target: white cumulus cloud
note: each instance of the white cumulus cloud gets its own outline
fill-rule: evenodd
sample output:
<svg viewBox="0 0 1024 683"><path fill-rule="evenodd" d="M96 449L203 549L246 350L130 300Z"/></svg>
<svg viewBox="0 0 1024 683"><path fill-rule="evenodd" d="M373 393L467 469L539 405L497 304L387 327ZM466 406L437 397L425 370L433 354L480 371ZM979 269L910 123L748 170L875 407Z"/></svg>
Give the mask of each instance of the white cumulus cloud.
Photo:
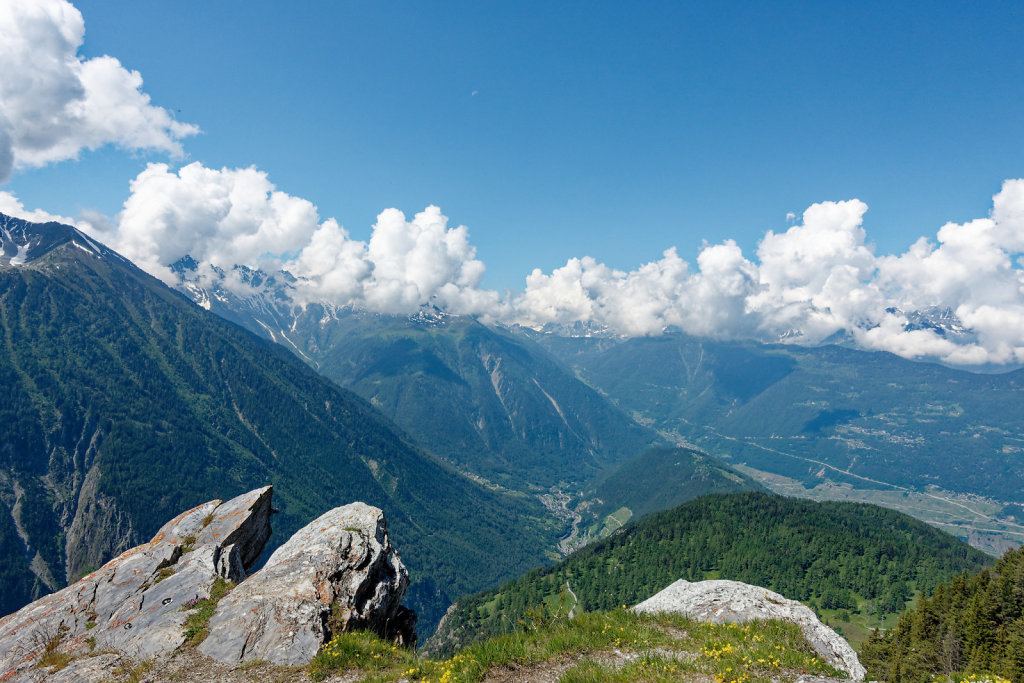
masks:
<svg viewBox="0 0 1024 683"><path fill-rule="evenodd" d="M389 313L412 312L427 303L461 314L492 315L503 307L497 293L479 288L485 265L477 259L466 226L448 227L448 218L434 205L409 219L398 209L387 209L379 215L368 242L356 241L333 219L321 220L316 207L308 200L279 191L259 169L210 169L195 161L175 171L163 163L152 163L131 182L131 193L117 219L104 227L95 219L88 228L96 238L104 241L148 272L173 285L178 278L168 266L188 254L203 266L199 271L210 275L212 265L228 271L237 264L271 271L284 269L299 278L292 291L296 304L323 301Z"/></svg>
<svg viewBox="0 0 1024 683"><path fill-rule="evenodd" d="M751 312L760 316L759 326L767 334L793 334L815 343L846 327L849 321L877 313L872 307L877 298L862 289L874 273L874 255L865 241L866 235L861 223L868 206L859 200L824 202L813 205L804 212L802 224L792 226L783 233L767 232L757 248L758 261L757 274L761 287L758 293L748 298L746 305Z"/></svg>
<svg viewBox="0 0 1024 683"><path fill-rule="evenodd" d="M176 121L167 110L151 104L149 95L142 91L142 77L138 72L125 69L116 58L107 55L85 60L77 54L84 37L84 21L80 12L66 0L3 0L0 4L0 176L0 182L6 181L16 167L41 166L51 162L75 158L82 149L95 149L107 144L115 144L130 150L151 150L182 155L181 139L199 132L196 126Z"/></svg>
<svg viewBox="0 0 1024 683"><path fill-rule="evenodd" d="M425 304L494 321L540 328L550 324L591 323L625 336L655 335L673 327L697 336L811 344L841 339L865 349L888 351L905 357L934 359L957 365L1024 364L1024 179L1005 180L987 217L941 226L932 238L921 237L901 254L877 254L864 225L868 205L858 200L815 203L782 232L767 231L749 258L734 240L702 245L692 265L670 247L659 258L629 271L614 269L590 257L573 257L551 272L531 271L522 292L504 297L481 286L485 268L464 225L452 226L438 207L430 206L410 218L396 208L381 211L367 241L356 240L334 218L323 220L312 202L277 189L264 172L254 168L212 169L195 162L178 169L154 162L135 178L122 212L113 219L90 215L79 217L77 225L172 285L178 278L168 266L187 254L200 261L200 278L215 276L214 266L230 274L224 283L242 293L247 285L230 273L233 265L287 271L297 277L289 292L295 305L323 302L385 313L412 313ZM40 211L27 211L13 195L0 192L0 212L41 220L69 220Z"/></svg>
<svg viewBox="0 0 1024 683"><path fill-rule="evenodd" d="M175 278L166 266L189 254L198 261L229 268L236 264L257 266L305 245L320 225L316 206L307 200L278 191L263 172L254 168L234 169L210 169L195 161L176 172L164 163L151 163L130 184L131 192L111 234L98 236L145 270L168 282Z"/></svg>
<svg viewBox="0 0 1024 683"><path fill-rule="evenodd" d="M53 214L41 209L28 210L18 198L10 192L0 191L0 213L35 223L57 222L69 225L76 225L76 221L68 217Z"/></svg>
<svg viewBox="0 0 1024 683"><path fill-rule="evenodd" d="M513 300L514 321L534 327L580 320L606 326L622 335L653 335L672 325L692 334L720 338L745 338L815 344L840 335L865 348L889 351L910 358L931 358L958 365L1024 363L1024 179L1008 180L994 197L990 217L940 227L933 241L923 237L902 254L877 256L862 224L868 206L859 200L815 203L804 212L801 222L780 233L769 231L759 243L754 260L746 258L733 240L702 247L694 270L670 248L660 259L628 272L612 269L590 258L573 258L549 274L536 270L527 277L525 291Z"/></svg>

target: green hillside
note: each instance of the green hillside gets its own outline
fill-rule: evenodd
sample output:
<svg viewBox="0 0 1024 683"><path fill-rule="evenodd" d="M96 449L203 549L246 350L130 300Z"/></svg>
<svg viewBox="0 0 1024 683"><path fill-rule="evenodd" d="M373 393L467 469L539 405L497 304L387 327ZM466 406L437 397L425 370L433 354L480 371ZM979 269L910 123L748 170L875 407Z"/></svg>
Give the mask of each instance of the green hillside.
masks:
<svg viewBox="0 0 1024 683"><path fill-rule="evenodd" d="M683 503L708 494L765 490L758 483L728 467L725 463L693 449L664 447L654 447L631 459L600 479L587 496L593 496L598 502L588 510L596 519L595 525L589 530L588 537L601 537L630 520L636 520L654 512L673 508Z"/></svg>
<svg viewBox="0 0 1024 683"><path fill-rule="evenodd" d="M931 591L941 580L985 566L986 556L961 542L909 516L875 506L845 503L816 503L759 493L706 496L668 511L657 513L629 526L601 542L589 545L555 566L533 570L504 586L460 599L429 644L439 652L510 629L531 609L544 605L563 613L609 609L638 603L677 580L731 579L759 585L809 604L847 626L899 613L918 591Z"/></svg>
<svg viewBox="0 0 1024 683"><path fill-rule="evenodd" d="M870 674L893 683L914 683L934 680L936 676L960 676L996 674L1017 682L1024 681L1024 547L1005 554L994 566L971 576L963 576L941 584L926 598L922 598L912 610L902 615L894 628L887 632L875 634L865 646L862 661Z"/></svg>
<svg viewBox="0 0 1024 683"><path fill-rule="evenodd" d="M696 450L684 448L654 447L625 463L599 481L594 488L594 494L604 501L597 511L608 513L621 506L628 507L636 519L651 513L672 508L700 496L717 493L734 493L763 489L756 482L736 472L720 461Z"/></svg>
<svg viewBox="0 0 1024 683"><path fill-rule="evenodd" d="M430 449L458 467L513 488L581 484L611 465L638 454L657 437L637 424L555 362L541 349L527 340L519 340L465 317L446 316L427 325L414 320L376 316L350 316L331 329L322 329L316 343L319 372L361 395Z"/></svg>
<svg viewBox="0 0 1024 683"><path fill-rule="evenodd" d="M53 590L130 546L146 541L162 522L189 507L214 498L225 499L270 482L275 485L276 516L270 550L322 511L357 499L383 508L393 537L414 579L409 597L427 630L454 596L498 583L541 563L559 533L540 504L526 496L497 493L478 486L431 458L360 398L328 382L290 354L201 309L122 259L66 226L36 226L2 216L6 228L37 244L28 263L14 265L0 258L0 382L6 394L0 405L0 575L5 589L0 597L0 613L10 612L41 593Z"/></svg>
<svg viewBox="0 0 1024 683"><path fill-rule="evenodd" d="M808 642L796 624L779 621L757 621L744 624L716 624L694 621L675 614L646 615L618 609L584 614L570 619L539 614L513 631L475 643L442 660L426 658L379 640L374 634L362 632L341 633L326 644L306 668L313 681L341 680L365 683L400 683L419 682L466 683L519 681L573 683L667 683L705 681L740 683L783 683L830 680L845 675L827 664ZM258 680L295 680L265 666Z"/></svg>

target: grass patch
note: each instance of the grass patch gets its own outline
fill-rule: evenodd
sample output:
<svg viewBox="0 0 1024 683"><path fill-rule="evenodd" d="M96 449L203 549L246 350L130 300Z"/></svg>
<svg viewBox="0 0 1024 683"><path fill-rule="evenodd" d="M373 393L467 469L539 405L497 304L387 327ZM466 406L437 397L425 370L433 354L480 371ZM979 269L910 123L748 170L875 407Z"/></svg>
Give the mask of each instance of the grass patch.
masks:
<svg viewBox="0 0 1024 683"><path fill-rule="evenodd" d="M575 618L522 624L519 630L476 643L445 660L422 659L412 651L386 643L368 632L341 633L323 647L306 669L313 680L321 680L336 672L356 670L365 673L363 680L378 683L400 681L443 681L447 683L473 683L483 680L489 672L571 659L579 660L565 674L564 680L579 683L594 681L681 681L699 672L720 681L787 681L804 674L837 675L836 671L815 656L796 625L780 622L758 622L741 625L697 623L675 615L647 616L623 609L609 612L585 613ZM610 653L617 653L614 663Z"/></svg>
<svg viewBox="0 0 1024 683"><path fill-rule="evenodd" d="M98 569L98 567L90 565L76 573L72 578L69 584L74 583L80 580L86 576L92 573Z"/></svg>
<svg viewBox="0 0 1024 683"><path fill-rule="evenodd" d="M181 609L189 612L183 625L183 635L185 639L185 645L192 647L199 645L208 635L208 624L214 613L218 603L233 587L232 583L218 576L211 589L209 597L187 601Z"/></svg>
<svg viewBox="0 0 1024 683"><path fill-rule="evenodd" d="M327 621L327 631L331 634L336 634L342 632L343 628L346 623L346 615L340 603L336 601L330 605L330 615Z"/></svg>
<svg viewBox="0 0 1024 683"><path fill-rule="evenodd" d="M69 653L55 650L45 651L36 664L36 668L47 668L52 667L56 670L66 668L75 657Z"/></svg>
<svg viewBox="0 0 1024 683"><path fill-rule="evenodd" d="M145 674L149 672L153 667L153 660L145 660L134 665L126 664L115 668L111 673L116 677L125 676L124 683L140 683L144 678Z"/></svg>
<svg viewBox="0 0 1024 683"><path fill-rule="evenodd" d="M681 665L677 659L650 654L645 654L638 659L631 661L620 667L616 667L587 659L572 667L559 679L560 683L629 683L633 681L676 682L680 680Z"/></svg>
<svg viewBox="0 0 1024 683"><path fill-rule="evenodd" d="M62 622L55 631L47 634L41 634L42 653L35 665L36 668L47 668L52 667L58 670L65 668L74 658L71 653L60 651L60 647L70 629Z"/></svg>
<svg viewBox="0 0 1024 683"><path fill-rule="evenodd" d="M370 632L355 631L339 634L323 646L306 668L312 680L320 681L335 672L353 669L368 672L391 672L415 667L417 658L414 652L385 642Z"/></svg>
<svg viewBox="0 0 1024 683"><path fill-rule="evenodd" d="M185 537L182 542L181 547L180 545L182 554L185 554L193 551L195 547L196 540L197 540L196 536L193 534Z"/></svg>
<svg viewBox="0 0 1024 683"><path fill-rule="evenodd" d="M175 571L172 567L164 567L158 571L156 576L153 582L153 586L154 585L160 582L169 577L174 575Z"/></svg>

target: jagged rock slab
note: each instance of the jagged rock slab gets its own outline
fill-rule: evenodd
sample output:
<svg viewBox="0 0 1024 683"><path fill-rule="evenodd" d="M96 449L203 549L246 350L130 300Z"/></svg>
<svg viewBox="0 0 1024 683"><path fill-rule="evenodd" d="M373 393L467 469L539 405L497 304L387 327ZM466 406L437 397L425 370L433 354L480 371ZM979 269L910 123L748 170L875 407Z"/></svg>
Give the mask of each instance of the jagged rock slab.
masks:
<svg viewBox="0 0 1024 683"><path fill-rule="evenodd" d="M188 614L180 609L188 599L207 596L218 577L240 582L261 552L271 532L270 524L272 487L267 486L225 502L214 500L179 515L164 525L149 543L133 548L68 587L40 599L0 620L0 682L40 679L41 671L34 668L49 642L59 641L59 651L78 656L110 650L142 659L173 650L184 642L183 623ZM74 662L62 676L71 676L97 663L84 659Z"/></svg>
<svg viewBox="0 0 1024 683"><path fill-rule="evenodd" d="M714 580L695 582L679 580L647 600L633 607L635 611L645 613L679 613L696 620L717 623L741 623L753 620L780 619L798 624L809 643L828 664L847 673L853 680L864 680L866 672L852 647L832 629L820 622L812 610L804 605L761 587L730 580Z"/></svg>
<svg viewBox="0 0 1024 683"><path fill-rule="evenodd" d="M399 605L408 583L408 573L387 535L385 518L380 510L360 502L333 509L302 529L273 553L264 567L221 600L209 625L210 635L199 645L199 651L223 663L263 660L280 665L307 664L332 633L354 629L371 630L409 645L415 643L415 614Z"/></svg>
<svg viewBox="0 0 1024 683"><path fill-rule="evenodd" d="M149 543L129 550L75 584L39 600L0 621L0 683L48 681L83 682L109 679L114 668L128 663L169 657L185 643L184 628L189 600L208 597L220 577L239 584L220 601L200 649L205 654L229 664L260 659L276 664L306 664L334 632L364 628L406 645L415 644L415 614L399 604L410 579L389 539L382 511L359 502L334 509L301 530L272 555L263 571L247 576L270 536L271 487L262 488L223 503L217 499L188 511L166 523ZM71 662L59 671L39 665L43 654L51 649L72 656Z"/></svg>

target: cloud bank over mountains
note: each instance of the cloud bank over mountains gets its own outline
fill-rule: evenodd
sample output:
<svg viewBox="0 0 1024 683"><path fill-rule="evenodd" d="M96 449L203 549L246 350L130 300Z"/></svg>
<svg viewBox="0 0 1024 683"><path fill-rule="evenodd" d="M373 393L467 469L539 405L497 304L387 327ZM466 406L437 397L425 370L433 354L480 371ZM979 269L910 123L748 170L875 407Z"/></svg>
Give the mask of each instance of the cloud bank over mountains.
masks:
<svg viewBox="0 0 1024 683"><path fill-rule="evenodd" d="M150 164L131 184L131 194L115 224L90 223L85 229L167 283L174 284L178 278L168 266L187 254L203 265L229 270L239 264L272 272L283 269L300 279L291 292L297 305L323 300L388 313L410 312L429 302L460 314L483 315L494 312L501 304L498 294L479 288L485 265L477 259L465 226L447 227L448 220L437 207L429 207L409 220L397 209L387 209L379 215L369 242L356 241L333 219L321 221L315 206L309 201L277 190L264 172L256 169L210 169L195 161L174 173L167 164ZM200 276L214 277L213 269L200 267Z"/></svg>
<svg viewBox="0 0 1024 683"><path fill-rule="evenodd" d="M803 213L802 222L780 233L769 231L758 244L755 260L746 258L733 240L705 246L697 256L695 270L671 248L660 259L628 272L617 271L588 258L574 258L548 275L536 269L527 279L525 292L512 302L514 318L524 324L568 323L577 319L602 324L623 335L651 335L672 325L694 335L814 344L845 337L863 348L889 351L908 358L932 358L959 365L1024 363L1024 273L1020 257L1024 249L1024 179L1005 180L988 218L941 226L933 241L921 236L903 255L876 255L862 224L868 206L859 200L815 203Z"/></svg>
<svg viewBox="0 0 1024 683"><path fill-rule="evenodd" d="M961 365L1024 364L1024 179L1005 180L988 217L941 227L933 238L920 237L904 254L877 255L863 226L867 205L858 200L816 203L799 217L787 215L783 232L768 231L749 257L734 240L702 246L692 265L670 247L659 258L628 272L614 269L589 257L573 257L551 272L532 271L522 292L501 294L481 286L485 268L464 226L451 227L439 208L431 205L410 219L396 208L380 212L368 242L356 240L333 218L321 219L314 203L278 190L263 171L253 168L209 168L196 161L176 170L166 163L151 163L130 183L130 195L118 216L84 215L75 220L24 207L12 193L0 192L0 211L34 220L73 223L173 286L179 277L168 266L188 254L199 262L198 277L210 284L226 273L222 284L243 294L258 294L231 270L236 264L295 275L288 294L297 307L316 301L386 313L412 313L425 304L502 323L516 323L536 328L584 323L626 336L655 335L670 327L700 336L813 344L842 339L863 347ZM85 34L82 14L66 0L4 0L0 10L0 183L16 170L76 158L80 151L110 145L182 156L182 139L199 132L195 125L177 122L142 91L142 77L109 55L88 59L77 55Z"/></svg>
<svg viewBox="0 0 1024 683"><path fill-rule="evenodd" d="M671 326L697 336L813 344L844 339L862 348L888 351L910 358L932 358L958 365L1024 363L1024 179L1007 180L995 196L989 217L941 227L933 239L921 237L904 254L877 255L863 226L867 205L857 199L813 204L788 230L765 233L751 258L732 240L703 246L692 265L670 247L659 258L626 273L586 257L575 257L547 274L538 269L527 275L523 292L503 295L480 286L485 270L465 226L451 227L439 208L431 205L410 220L397 208L382 211L367 242L353 239L334 219L322 220L312 202L278 190L259 169L210 169L197 162L175 171L165 164L150 164L131 184L131 195L115 220L79 219L78 225L172 286L179 282L168 266L188 254L200 263L199 277L211 286L218 277L213 265L229 274L220 284L243 294L257 293L230 272L234 265L291 273L297 278L288 291L297 307L316 301L385 313L413 313L425 304L495 322L516 323L536 328L582 322L625 336L658 335ZM0 210L38 219L50 217L44 212L28 212L9 193L0 193Z"/></svg>
<svg viewBox="0 0 1024 683"><path fill-rule="evenodd" d="M53 162L76 158L80 151L115 144L127 150L154 150L178 156L183 154L181 139L199 132L196 126L176 121L166 109L151 105L149 96L141 90L142 78L138 72L126 70L116 58L107 55L85 60L77 54L84 37L84 21L80 12L66 0L4 0L0 5L0 135L0 182L7 181L15 168L40 166Z"/></svg>

